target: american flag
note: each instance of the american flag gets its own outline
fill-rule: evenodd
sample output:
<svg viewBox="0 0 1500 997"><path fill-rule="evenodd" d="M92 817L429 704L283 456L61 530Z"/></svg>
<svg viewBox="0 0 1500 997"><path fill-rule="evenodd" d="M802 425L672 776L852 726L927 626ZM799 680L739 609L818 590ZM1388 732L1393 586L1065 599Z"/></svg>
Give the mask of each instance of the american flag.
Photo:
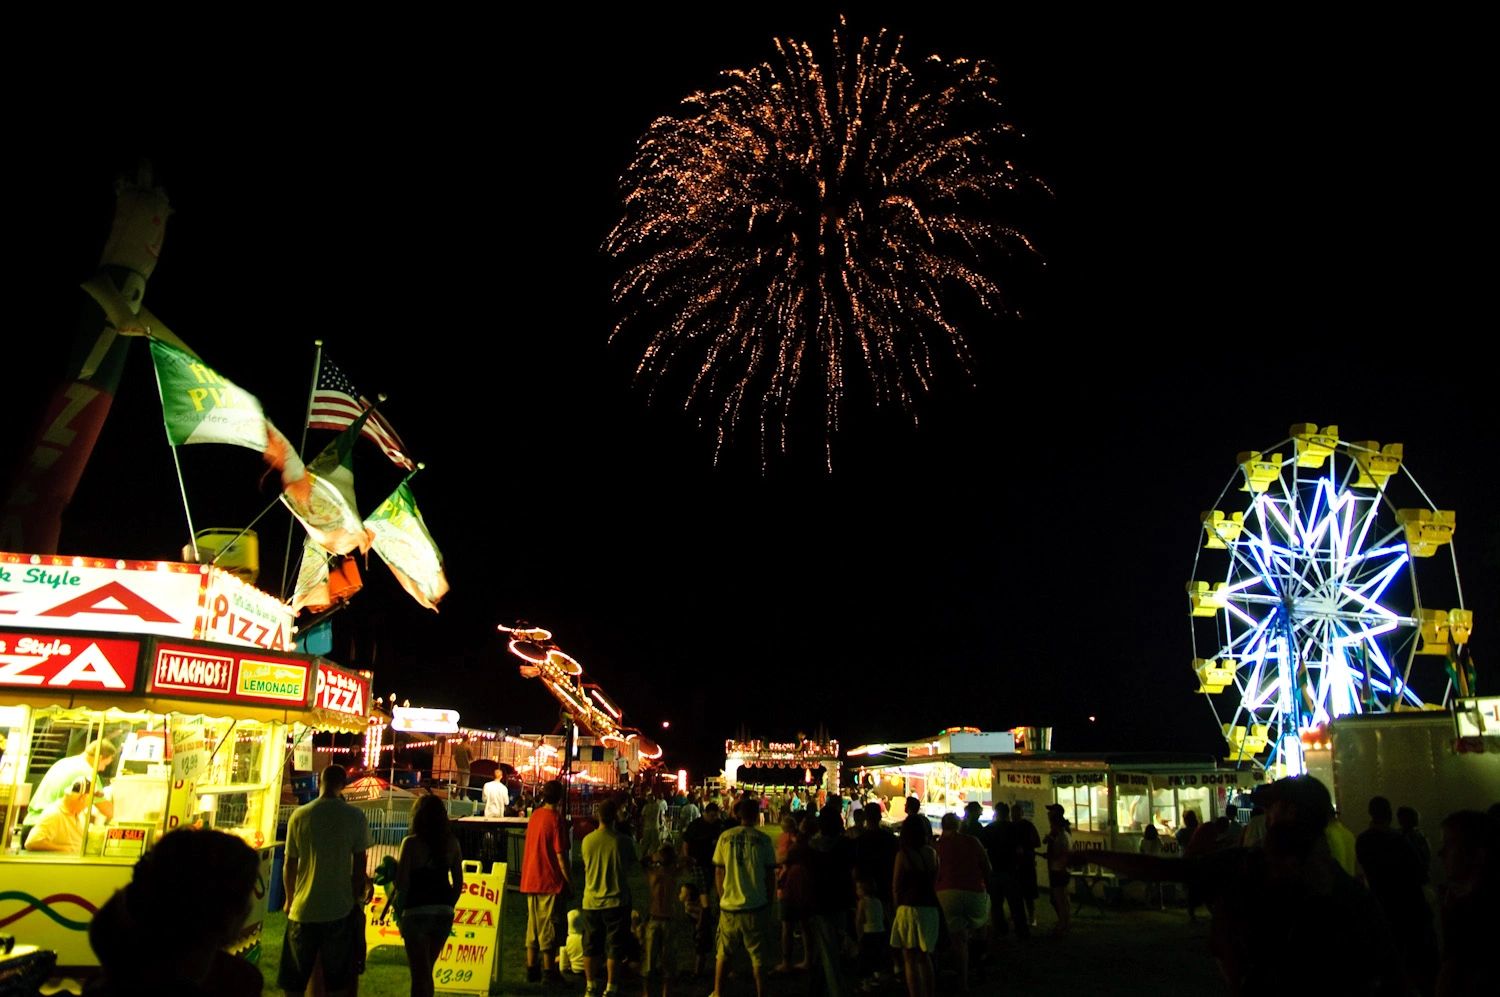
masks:
<svg viewBox="0 0 1500 997"><path fill-rule="evenodd" d="M365 399L337 366L324 356L320 364L308 426L312 428L338 431L348 428L371 404ZM364 426L361 434L376 443L395 464L407 470L415 470L415 463L407 456L405 446L392 426L377 410L371 414Z"/></svg>

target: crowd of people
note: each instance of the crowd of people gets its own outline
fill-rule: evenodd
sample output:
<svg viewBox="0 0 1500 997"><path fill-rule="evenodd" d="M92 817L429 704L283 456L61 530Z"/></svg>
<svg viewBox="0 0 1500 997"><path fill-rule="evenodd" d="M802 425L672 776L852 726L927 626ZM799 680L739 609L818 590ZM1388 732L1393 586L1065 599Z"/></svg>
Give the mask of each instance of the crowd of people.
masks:
<svg viewBox="0 0 1500 997"><path fill-rule="evenodd" d="M712 979L713 995L722 995L735 965L748 965L748 982L760 996L774 989L777 978L797 973L815 995L904 989L914 997L966 990L980 975L992 938L1012 930L1026 938L1035 924L1036 858L1045 843L1019 805L984 826L977 803L961 818L945 815L937 835L916 797L902 801L902 813L889 815L880 801L856 802L834 794L788 793L774 811L762 793L618 796L598 804L596 826L581 839L582 884L575 889L566 868L564 835L551 812L562 797L561 783L550 783L528 826L521 890L527 901L526 955L528 980L567 984L564 969L581 970L586 994L619 994L627 977L640 979L643 994L668 993L684 979ZM630 894L628 870L638 862L648 886L641 904ZM775 841L763 828L779 825ZM566 912L576 902L576 919Z"/></svg>
<svg viewBox="0 0 1500 997"><path fill-rule="evenodd" d="M1163 881L1184 884L1188 917L1208 911L1210 948L1232 995L1290 980L1293 988L1445 997L1489 991L1484 940L1500 937L1500 812L1459 811L1441 821L1443 892L1426 882L1433 852L1414 809L1377 797L1368 802L1368 827L1356 834L1336 815L1326 786L1301 775L1266 785L1255 792L1247 821L1232 806L1212 821L1185 820L1173 851L1163 847L1161 832L1145 834L1138 852L1075 851L1064 807L1047 805L1045 833L1039 832L1019 803L982 824L980 804L942 816L939 835L914 797L892 821L879 802L858 803L829 793L817 804L768 811L762 794L682 800L623 798L600 807L600 826L583 839L584 877L578 940L586 994L616 994L636 972L646 995L670 992L673 967L691 966L701 976L712 961L713 997L721 997L736 959L749 963L748 985L762 997L782 974L805 974L809 994L840 994L900 987L911 997L965 992L982 978L999 937L1028 938L1035 927L1039 859L1055 916L1052 934L1065 937L1070 931L1074 871L1088 864L1146 883L1151 906L1164 907ZM633 932L625 867L631 854L640 854L649 892ZM666 938L691 939L691 956L670 953ZM769 822L781 827L775 841L761 829ZM663 815L684 813L692 817L676 823Z"/></svg>
<svg viewBox="0 0 1500 997"><path fill-rule="evenodd" d="M1368 826L1356 834L1335 814L1329 791L1315 778L1299 775L1259 787L1249 820L1189 821L1176 856L1148 833L1137 852L1076 851L1063 807L1047 806L1047 834L1041 835L1019 803L982 824L980 805L942 815L938 834L915 796L894 816L877 800L855 803L828 793L819 806L783 807L774 842L761 794L612 794L600 799L573 861L561 782L547 782L531 801L519 886L526 903L526 977L561 992L669 994L688 978L724 997L732 985L762 997L793 973L811 995L903 990L911 997L967 992L1009 931L1024 939L1034 930L1038 859L1045 870L1057 936L1070 931L1069 892L1073 872L1088 864L1146 883L1184 883L1190 917L1208 911L1210 949L1232 994L1278 989L1447 997L1492 992L1488 945L1500 936L1500 808L1450 813L1440 824L1441 891L1427 880L1434 851L1414 810L1377 796L1368 801ZM260 971L222 953L245 919L258 873L257 854L232 834L182 829L164 836L137 865L130 885L101 909L90 930L105 993L164 992L234 996L261 992ZM372 893L364 859L370 838L361 812L341 799L345 770L331 765L321 776L319 798L295 810L288 825L285 874L288 916L277 983L287 992L351 993L363 964L363 906ZM427 994L463 888L462 857L441 797L420 796L387 889L408 955L412 994ZM145 938L171 924L183 941L165 958L144 959ZM189 891L198 898L187 917L176 899ZM629 885L641 877L647 888L638 898Z"/></svg>

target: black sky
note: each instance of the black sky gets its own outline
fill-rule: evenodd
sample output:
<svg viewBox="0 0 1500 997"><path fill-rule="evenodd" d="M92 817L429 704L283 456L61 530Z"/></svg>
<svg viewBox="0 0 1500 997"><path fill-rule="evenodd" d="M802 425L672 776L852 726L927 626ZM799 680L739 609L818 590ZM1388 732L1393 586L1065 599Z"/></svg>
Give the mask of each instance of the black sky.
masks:
<svg viewBox="0 0 1500 997"><path fill-rule="evenodd" d="M812 3L564 8L489 22L251 25L154 50L147 74L122 78L111 39L78 47L16 83L48 96L19 103L12 129L11 359L2 369L9 404L0 456L9 467L62 366L80 295L108 228L114 177L148 155L176 210L146 303L296 437L317 337L362 390L390 394L385 412L428 467L413 488L448 561L454 591L438 616L417 607L373 560L366 590L338 620L337 656L418 703L457 706L472 722L548 729L556 714L540 686L519 678L493 625L522 617L547 626L637 723L683 760L702 765L737 728L775 737L821 724L846 743L917 736L947 725L1055 724L1057 747L1215 748L1214 719L1194 690L1183 590L1199 535L1197 519L1233 472L1235 453L1279 442L1292 422L1339 423L1347 438L1405 442L1408 466L1440 506L1459 510L1458 558L1482 671L1493 656L1500 550L1487 251L1493 209L1484 168L1480 74L1455 23L1267 21L1263 12L1039 13L1015 5L857 4L852 26L903 32L909 54L987 57L998 66L1025 161L1057 194L1027 217L1047 268L1012 287L1025 320L976 325L977 385L939 383L916 429L898 413L852 413L827 475L809 411L793 456L763 469L752 437L712 464L712 434L668 403L647 408L628 349L608 345L610 264L598 248L615 217L615 181L648 123L723 70L769 59L774 35L804 37L826 58L837 7ZM170 556L187 534L147 359L138 350L65 528L63 550L133 557ZM242 525L266 500L255 455L202 446L183 453L197 525ZM355 470L366 512L395 480L370 447ZM270 574L279 569L286 519L278 510L260 532Z"/></svg>

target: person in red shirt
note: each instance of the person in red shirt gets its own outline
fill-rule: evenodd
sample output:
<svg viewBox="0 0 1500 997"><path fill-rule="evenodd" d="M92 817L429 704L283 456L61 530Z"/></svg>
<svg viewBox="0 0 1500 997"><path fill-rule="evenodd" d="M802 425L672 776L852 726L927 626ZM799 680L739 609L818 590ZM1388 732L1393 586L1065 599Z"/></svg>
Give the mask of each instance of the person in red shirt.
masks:
<svg viewBox="0 0 1500 997"><path fill-rule="evenodd" d="M541 981L544 971L548 982L563 982L556 963L558 950L566 931L566 897L570 881L569 852L563 833L560 806L564 796L564 788L560 780L546 782L542 791L543 804L534 811L527 825L519 888L527 902L526 953L526 979L531 982Z"/></svg>
<svg viewBox="0 0 1500 997"><path fill-rule="evenodd" d="M960 993L969 991L969 942L974 933L990 922L990 899L987 886L992 867L988 854L977 837L963 833L957 814L949 813L942 816L942 833L936 844L938 863L936 891L948 928L953 950L957 956Z"/></svg>

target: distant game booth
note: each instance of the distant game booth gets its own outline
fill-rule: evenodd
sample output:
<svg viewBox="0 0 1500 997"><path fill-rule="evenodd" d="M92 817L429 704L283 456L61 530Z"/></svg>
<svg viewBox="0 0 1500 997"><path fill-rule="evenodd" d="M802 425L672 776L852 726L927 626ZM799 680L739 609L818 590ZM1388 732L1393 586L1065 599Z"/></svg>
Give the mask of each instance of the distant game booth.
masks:
<svg viewBox="0 0 1500 997"><path fill-rule="evenodd" d="M6 590L0 637L0 830L8 847L0 859L0 924L20 942L55 951L59 967L96 966L87 935L90 920L115 891L129 881L136 859L163 833L181 827L210 827L237 835L260 852L263 886L234 950L257 957L273 858L284 765L291 742L310 739L312 730L366 731L370 704L370 676L293 650L291 614L285 605L219 569L204 565L0 553L0 589ZM32 825L64 803L35 798L40 788L53 795L56 770L86 789L78 819L86 827L74 849L42 851L26 847ZM91 779L87 746L102 742L115 749Z"/></svg>
<svg viewBox="0 0 1500 997"><path fill-rule="evenodd" d="M840 771L839 746L836 740L824 736L787 742L770 742L759 740L726 740L726 759L724 767L725 785L761 789L820 789L832 793L838 792Z"/></svg>

